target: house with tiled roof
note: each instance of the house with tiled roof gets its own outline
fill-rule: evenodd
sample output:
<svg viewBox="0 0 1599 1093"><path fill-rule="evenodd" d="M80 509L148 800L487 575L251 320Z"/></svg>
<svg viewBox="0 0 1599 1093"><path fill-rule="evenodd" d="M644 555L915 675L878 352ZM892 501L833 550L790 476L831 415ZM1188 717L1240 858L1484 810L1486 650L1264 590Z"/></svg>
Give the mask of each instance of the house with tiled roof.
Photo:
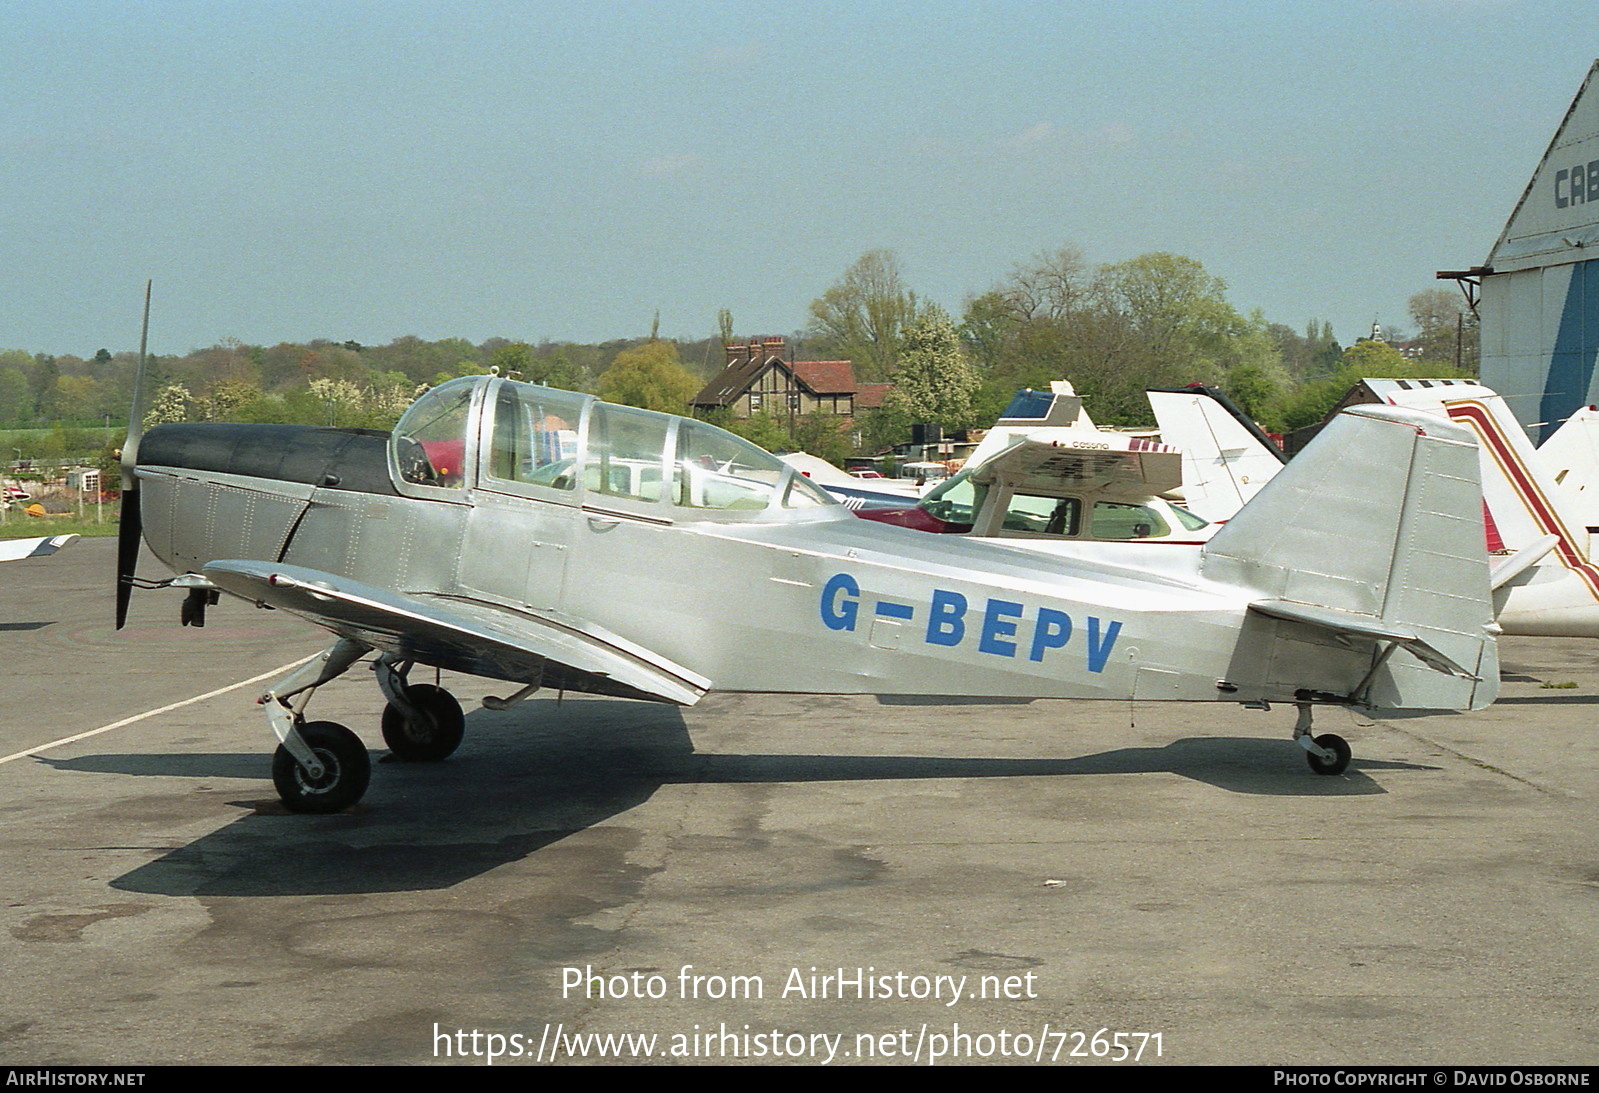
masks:
<svg viewBox="0 0 1599 1093"><path fill-rule="evenodd" d="M858 411L879 406L891 384L856 385L851 360L797 361L790 359L786 341L781 337L765 337L725 345L726 365L690 402L697 411L727 410L736 418L747 418L764 412L787 418L823 412L851 419Z"/></svg>

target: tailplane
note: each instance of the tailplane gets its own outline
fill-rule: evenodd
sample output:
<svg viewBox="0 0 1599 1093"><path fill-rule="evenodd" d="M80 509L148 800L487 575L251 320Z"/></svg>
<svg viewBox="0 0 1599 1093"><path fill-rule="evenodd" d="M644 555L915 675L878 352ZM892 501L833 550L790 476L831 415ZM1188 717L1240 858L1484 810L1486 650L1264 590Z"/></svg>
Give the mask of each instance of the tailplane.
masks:
<svg viewBox="0 0 1599 1093"><path fill-rule="evenodd" d="M1493 701L1499 683L1476 447L1468 430L1417 410L1361 405L1338 416L1203 548L1203 575L1260 592L1250 611L1262 617L1331 635L1342 646L1370 651L1370 669L1344 693L1305 695L1309 700L1349 702L1374 707L1477 709ZM1314 643L1295 642L1286 631L1271 645L1271 683L1314 677Z"/></svg>

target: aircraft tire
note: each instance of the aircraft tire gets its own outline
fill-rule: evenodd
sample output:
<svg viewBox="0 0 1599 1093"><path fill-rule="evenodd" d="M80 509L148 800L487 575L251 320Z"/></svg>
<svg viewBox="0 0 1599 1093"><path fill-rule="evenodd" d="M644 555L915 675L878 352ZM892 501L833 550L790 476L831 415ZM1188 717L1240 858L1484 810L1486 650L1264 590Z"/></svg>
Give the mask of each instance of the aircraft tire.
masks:
<svg viewBox="0 0 1599 1093"><path fill-rule="evenodd" d="M1307 751L1306 756L1312 770L1317 774L1330 776L1342 774L1347 768L1352 758L1352 751L1349 744L1341 737L1335 734L1325 734L1314 737L1314 741L1319 747L1335 752L1333 760L1325 760L1313 753Z"/></svg>
<svg viewBox="0 0 1599 1093"><path fill-rule="evenodd" d="M448 691L432 685L420 684L409 687L408 697L426 717L424 723L407 719L393 703L385 705L381 720L382 736L395 758L407 762L435 762L445 759L457 749L464 737L464 714L459 703Z"/></svg>
<svg viewBox="0 0 1599 1093"><path fill-rule="evenodd" d="M331 722L312 722L300 726L298 732L327 769L320 779L311 779L284 746L280 745L274 754L272 771L274 784L284 804L291 812L325 814L343 811L359 801L367 789L370 778L370 758L364 744L355 733L341 725Z"/></svg>

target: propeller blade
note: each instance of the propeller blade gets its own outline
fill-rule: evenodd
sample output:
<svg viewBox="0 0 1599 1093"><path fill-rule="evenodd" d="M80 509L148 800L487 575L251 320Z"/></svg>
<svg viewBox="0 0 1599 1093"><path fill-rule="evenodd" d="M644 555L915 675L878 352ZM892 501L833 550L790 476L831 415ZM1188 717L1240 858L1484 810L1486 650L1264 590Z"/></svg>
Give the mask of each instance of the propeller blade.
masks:
<svg viewBox="0 0 1599 1093"><path fill-rule="evenodd" d="M136 487L132 489L123 488L121 503L122 507L118 537L118 571L116 593L116 629L122 629L125 625L142 536L142 526L139 503L139 492Z"/></svg>
<svg viewBox="0 0 1599 1093"><path fill-rule="evenodd" d="M127 432L120 459L122 493L118 540L118 563L116 593L116 629L121 629L125 624L142 537L142 522L137 474L137 450L143 431L143 391L146 367L146 354L152 282L147 280L139 354Z"/></svg>

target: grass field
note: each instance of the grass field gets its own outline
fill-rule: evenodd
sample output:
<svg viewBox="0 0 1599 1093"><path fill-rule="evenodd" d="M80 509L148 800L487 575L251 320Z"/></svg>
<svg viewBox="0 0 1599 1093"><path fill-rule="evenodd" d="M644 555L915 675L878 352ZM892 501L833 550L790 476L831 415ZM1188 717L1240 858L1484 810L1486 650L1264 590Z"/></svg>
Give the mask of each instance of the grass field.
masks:
<svg viewBox="0 0 1599 1093"><path fill-rule="evenodd" d="M117 505L104 505L104 523L96 523L92 507L86 511L86 519L80 521L75 515L69 516L36 518L24 515L15 507L6 512L5 523L0 525L0 538L27 538L74 533L84 536L113 536L117 534Z"/></svg>

